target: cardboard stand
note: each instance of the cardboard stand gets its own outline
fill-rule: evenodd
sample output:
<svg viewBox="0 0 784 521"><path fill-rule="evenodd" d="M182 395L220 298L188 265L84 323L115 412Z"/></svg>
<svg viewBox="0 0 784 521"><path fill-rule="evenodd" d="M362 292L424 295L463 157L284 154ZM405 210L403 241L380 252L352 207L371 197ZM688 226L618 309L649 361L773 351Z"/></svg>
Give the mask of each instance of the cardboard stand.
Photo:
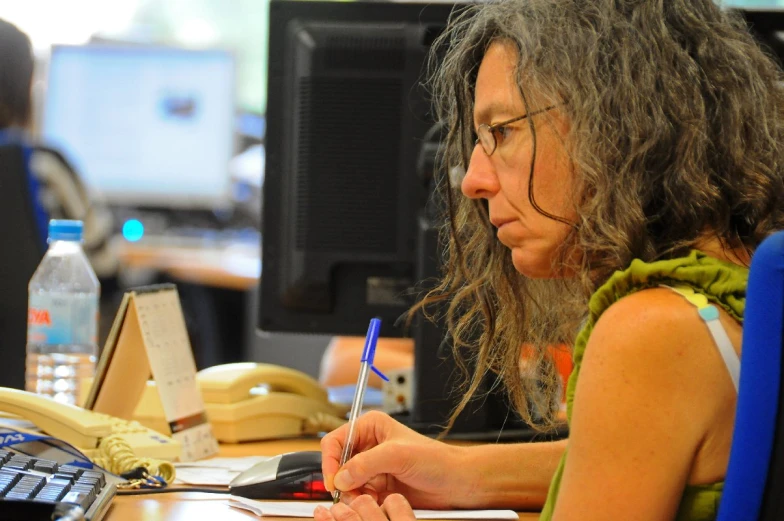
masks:
<svg viewBox="0 0 784 521"><path fill-rule="evenodd" d="M191 461L217 454L218 446L206 417L204 404L196 382L196 367L176 287L172 283L134 289L124 295L98 363L95 377L84 407L95 411L130 420L151 374L155 382L170 430L167 434L182 444L181 461Z"/></svg>

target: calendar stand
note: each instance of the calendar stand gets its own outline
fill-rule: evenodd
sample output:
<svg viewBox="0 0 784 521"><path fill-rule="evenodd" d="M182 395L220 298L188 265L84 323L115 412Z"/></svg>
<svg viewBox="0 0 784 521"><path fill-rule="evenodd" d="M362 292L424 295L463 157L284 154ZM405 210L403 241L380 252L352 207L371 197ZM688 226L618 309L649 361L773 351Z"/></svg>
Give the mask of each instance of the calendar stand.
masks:
<svg viewBox="0 0 784 521"><path fill-rule="evenodd" d="M125 293L97 366L95 378L84 406L88 409L125 419L131 419L150 375L155 381L169 427L171 436L182 444L181 461L191 461L217 454L218 446L206 417L204 404L196 380L196 367L176 287L172 283L134 289Z"/></svg>

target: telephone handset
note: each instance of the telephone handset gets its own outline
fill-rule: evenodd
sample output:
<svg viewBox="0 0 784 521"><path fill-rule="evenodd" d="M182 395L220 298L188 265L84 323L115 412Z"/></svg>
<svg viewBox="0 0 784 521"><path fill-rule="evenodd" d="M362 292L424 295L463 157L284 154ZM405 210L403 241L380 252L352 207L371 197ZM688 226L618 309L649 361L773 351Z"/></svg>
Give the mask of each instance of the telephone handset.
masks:
<svg viewBox="0 0 784 521"><path fill-rule="evenodd" d="M32 422L42 431L53 437L63 440L77 448L91 459L99 454L99 445L102 439L112 435L118 435L126 441L137 457L145 457L166 460L175 460L179 458L181 446L177 441L145 427L135 422L131 422L71 405L58 402L46 396L15 389L0 387L0 411L12 414Z"/></svg>
<svg viewBox="0 0 784 521"><path fill-rule="evenodd" d="M259 363L231 363L212 367L204 369L198 373L197 377L204 400L211 403L232 404L248 399L253 389L263 383L268 393L293 393L320 402L328 402L327 392L314 379L302 372L291 368L271 364Z"/></svg>
<svg viewBox="0 0 784 521"><path fill-rule="evenodd" d="M327 392L311 377L300 371L276 365L259 363L233 363L207 368L197 373L197 380L205 405L206 413L214 434L219 441L235 443L245 441L293 437L325 430L330 430L342 424L345 408L329 403ZM150 427L163 426L163 410L153 382L149 382L133 418Z"/></svg>

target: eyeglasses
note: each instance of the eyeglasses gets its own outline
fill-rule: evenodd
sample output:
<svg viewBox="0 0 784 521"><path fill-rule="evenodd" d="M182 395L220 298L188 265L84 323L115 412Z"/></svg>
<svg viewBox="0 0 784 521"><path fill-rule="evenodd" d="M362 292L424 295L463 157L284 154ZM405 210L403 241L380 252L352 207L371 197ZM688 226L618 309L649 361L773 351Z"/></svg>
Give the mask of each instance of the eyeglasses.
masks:
<svg viewBox="0 0 784 521"><path fill-rule="evenodd" d="M545 108L531 112L530 113L491 125L485 124L481 124L477 129L477 138L474 145L480 144L487 156L491 156L495 151L500 140L502 142L505 137L506 130L504 127L510 124L524 119L550 110L557 107L552 105Z"/></svg>

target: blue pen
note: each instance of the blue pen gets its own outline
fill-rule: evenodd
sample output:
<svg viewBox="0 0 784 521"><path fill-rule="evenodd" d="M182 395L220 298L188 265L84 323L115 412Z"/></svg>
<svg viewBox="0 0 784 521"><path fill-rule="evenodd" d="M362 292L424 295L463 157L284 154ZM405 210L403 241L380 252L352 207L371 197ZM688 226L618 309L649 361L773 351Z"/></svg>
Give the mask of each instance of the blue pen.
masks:
<svg viewBox="0 0 784 521"><path fill-rule="evenodd" d="M348 421L348 430L340 462L340 468L344 465L351 456L353 447L356 421L361 411L366 390L370 369L381 377L385 382L389 379L379 371L373 364L375 356L375 351L381 325L381 320L377 318L372 318L367 333L360 365L360 370ZM338 503L340 499L341 493L338 489L333 492L333 503Z"/></svg>

